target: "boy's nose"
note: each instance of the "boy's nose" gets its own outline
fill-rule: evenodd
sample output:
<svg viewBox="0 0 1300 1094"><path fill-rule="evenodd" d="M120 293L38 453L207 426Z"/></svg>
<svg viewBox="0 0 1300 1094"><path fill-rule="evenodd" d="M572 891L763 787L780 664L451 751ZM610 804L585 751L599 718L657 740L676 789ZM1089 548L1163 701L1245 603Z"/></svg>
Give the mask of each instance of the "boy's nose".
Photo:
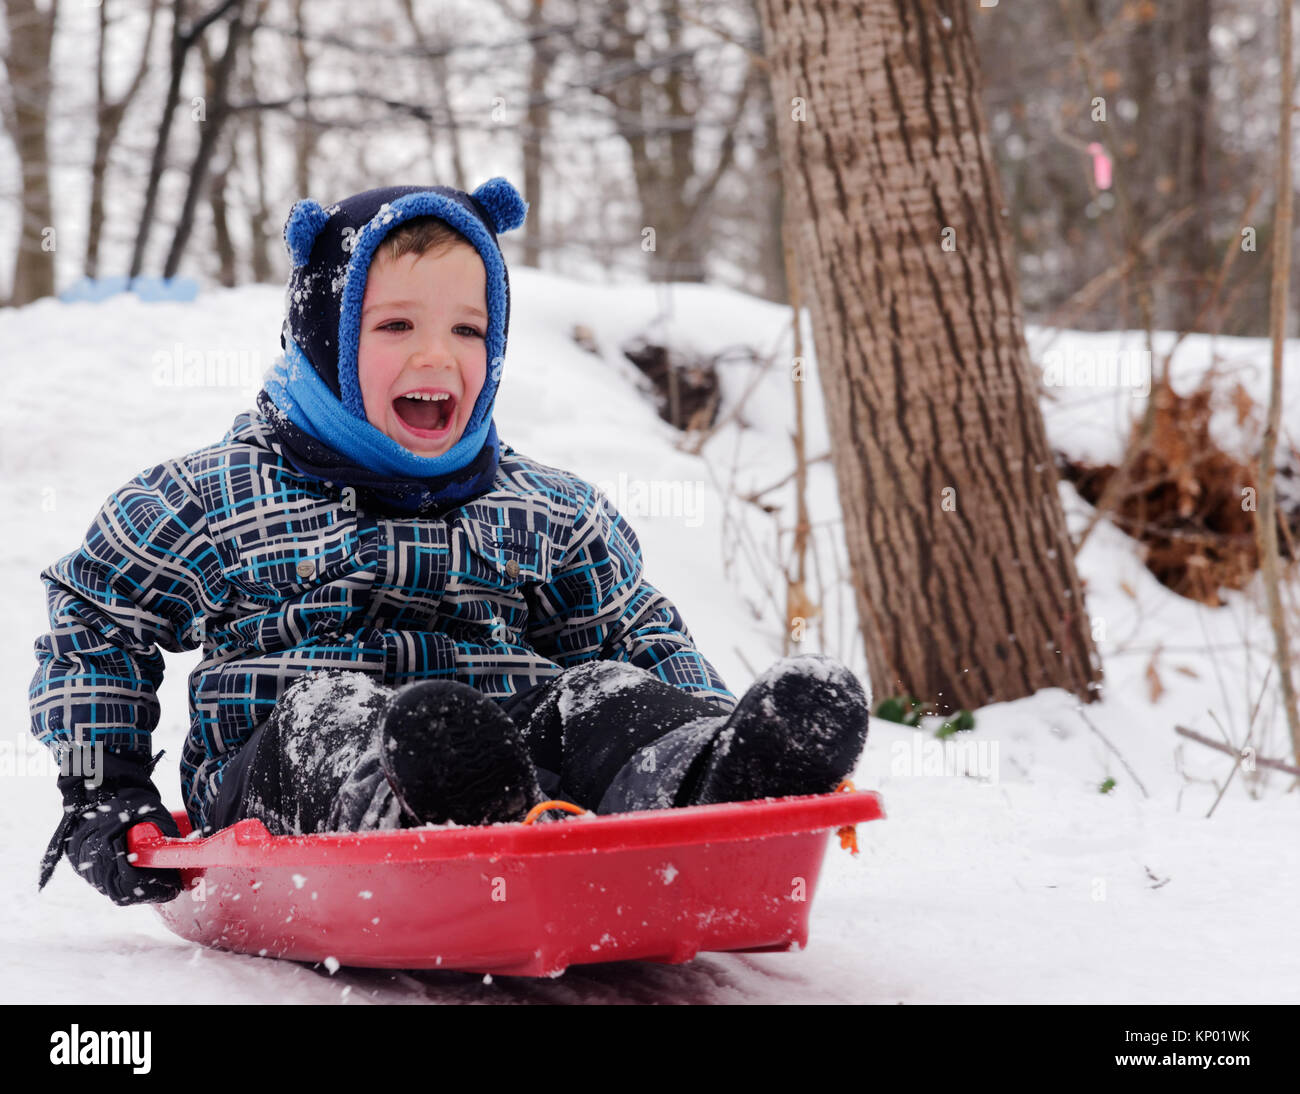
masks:
<svg viewBox="0 0 1300 1094"><path fill-rule="evenodd" d="M456 364L456 356L448 340L432 335L419 340L412 350L411 363L420 367L437 367L454 368Z"/></svg>

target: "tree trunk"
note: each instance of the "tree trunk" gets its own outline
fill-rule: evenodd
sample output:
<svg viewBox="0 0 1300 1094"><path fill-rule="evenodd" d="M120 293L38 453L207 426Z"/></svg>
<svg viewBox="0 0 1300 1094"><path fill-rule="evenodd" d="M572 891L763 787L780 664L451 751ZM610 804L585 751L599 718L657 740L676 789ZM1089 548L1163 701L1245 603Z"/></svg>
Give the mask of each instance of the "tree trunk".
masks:
<svg viewBox="0 0 1300 1094"><path fill-rule="evenodd" d="M250 257L252 280L257 283L268 283L275 280L271 258L272 234L268 227L272 222L267 191L266 175L268 170L264 132L264 111L257 109L242 113L241 122L250 129L253 149L253 197L244 203L249 209ZM240 79L246 101L258 100L257 77L257 65L251 62L242 67ZM258 13L259 24L265 6Z"/></svg>
<svg viewBox="0 0 1300 1094"><path fill-rule="evenodd" d="M131 258L129 277L133 279L139 276L143 267L144 255L152 227L154 212L166 159L173 119L178 102L186 56L191 44L182 31L184 8L183 0L173 0L169 82L149 168L144 199Z"/></svg>
<svg viewBox="0 0 1300 1094"><path fill-rule="evenodd" d="M783 161L800 269L805 270L856 598L872 682L879 697L908 692L944 711L1018 698L1057 685L1087 700L1095 697L1099 674L1027 351L1000 193L979 98L980 84L965 0L864 0L851 20L825 0L759 0Z"/></svg>
<svg viewBox="0 0 1300 1094"><path fill-rule="evenodd" d="M14 143L21 175L20 228L12 280L11 305L20 306L55 292L54 250L58 236L46 236L54 228L47 137L47 118L51 87L50 56L57 11L56 0L43 11L31 0L7 0L4 8L9 41L5 61L10 102L6 104L5 121Z"/></svg>
<svg viewBox="0 0 1300 1094"><path fill-rule="evenodd" d="M670 126L667 136L668 156L658 162L665 168L660 173L658 201L659 210L668 232L666 253L662 257L666 280L701 283L705 277L703 249L709 225L691 216L698 204L690 198L692 184L696 182L695 155L696 129L690 123L696 112L698 88L693 69L694 57L687 57L667 68L663 84L664 115ZM664 0L663 16L667 29L669 53L674 53L682 49L682 25L679 0Z"/></svg>
<svg viewBox="0 0 1300 1094"><path fill-rule="evenodd" d="M252 280L257 283L269 283L276 279L270 257L271 233L266 229L271 215L267 198L265 179L266 166L261 113L256 111L251 121L253 125L256 197L250 212L251 264Z"/></svg>
<svg viewBox="0 0 1300 1094"><path fill-rule="evenodd" d="M1259 460L1260 503L1256 515L1256 540L1260 555L1265 601L1274 637L1282 701L1296 761L1300 764L1300 703L1293 680L1293 663L1281 589L1282 576L1277 533L1276 448L1281 428L1284 353L1290 297L1293 170L1291 151L1294 107L1293 40L1291 0L1278 0L1278 47L1280 55L1280 95L1277 186L1270 302L1271 372L1267 422Z"/></svg>
<svg viewBox="0 0 1300 1094"><path fill-rule="evenodd" d="M237 283L237 256L229 224L229 206L227 195L230 173L234 166L236 147L233 131L229 128L224 131L216 159L217 165L211 168L207 190L213 233L213 244L218 263L218 280L223 286L232 287ZM205 96L211 98L218 63L204 38L199 44L205 79Z"/></svg>
<svg viewBox="0 0 1300 1094"><path fill-rule="evenodd" d="M549 126L549 107L544 101L547 83L555 58L555 47L545 34L546 22L543 13L543 0L532 0L526 24L531 36L531 55L529 73L529 94L523 148L524 176L524 195L530 206L529 215L524 226L523 265L540 268L543 244L541 215L542 209L543 150L545 135Z"/></svg>
<svg viewBox="0 0 1300 1094"><path fill-rule="evenodd" d="M1190 330L1199 314L1213 275L1213 252L1209 232L1212 216L1208 178L1208 132L1211 126L1213 103L1210 85L1211 59L1212 0L1192 0L1180 13L1183 33L1187 83L1183 145L1180 156L1182 205L1193 204L1199 213L1177 234L1183 246L1182 264L1184 275L1174 317L1177 330Z"/></svg>
<svg viewBox="0 0 1300 1094"><path fill-rule="evenodd" d="M129 278L137 278L143 267L144 255L151 231L162 175L165 168L173 118L179 101L182 78L188 53L209 26L242 0L214 0L213 8L199 17L188 32L181 27L185 12L185 0L173 0L169 76L169 85L151 159L145 195L136 234L129 271Z"/></svg>
<svg viewBox="0 0 1300 1094"><path fill-rule="evenodd" d="M116 100L109 100L106 86L108 19L108 0L101 0L96 63L96 128L93 159L91 169L91 196L89 206L87 244L83 271L86 277L97 278L100 247L105 214L107 174L110 152L116 140L126 111L139 90L147 71L156 23L159 0L150 0L149 19L134 77L124 93Z"/></svg>
<svg viewBox="0 0 1300 1094"><path fill-rule="evenodd" d="M307 49L304 4L303 0L293 0L292 13L296 34L294 44L295 79L302 92L302 117L295 123L294 134L295 193L300 197L308 197L311 193L311 167L317 144L315 127L310 119L312 113L311 92L311 57Z"/></svg>
<svg viewBox="0 0 1300 1094"><path fill-rule="evenodd" d="M761 196L764 215L759 225L757 267L762 280L761 293L766 299L777 302L788 302L791 298L791 287L788 282L784 240L785 233L781 227L785 218L784 204L785 198L780 169L780 159L775 117L768 102L765 98L764 147L755 151L757 161L753 176L753 185Z"/></svg>
<svg viewBox="0 0 1300 1094"><path fill-rule="evenodd" d="M229 173L232 166L233 150L218 170L213 171L208 187L208 191L214 238L214 246L218 262L218 279L224 287L234 287L237 283L237 258L234 243L229 226L228 204L226 194Z"/></svg>
<svg viewBox="0 0 1300 1094"><path fill-rule="evenodd" d="M194 214L205 184L210 164L229 113L228 106L230 81L242 39L250 28L243 21L243 0L236 0L228 28L224 50L214 69L197 151L191 168L187 190L163 272L165 279L175 276L192 230Z"/></svg>
<svg viewBox="0 0 1300 1094"><path fill-rule="evenodd" d="M472 188L467 185L459 129L452 100L445 53L449 42L455 40L455 32L448 34L440 29L429 35L423 29L415 13L413 0L402 0L402 9L409 28L421 52L428 55L428 71L433 86L432 101L441 104L445 124L431 111L427 116L431 162L434 170L433 178L437 181L438 170L435 151L444 138L448 143L451 161L451 178L440 181L465 191ZM533 200L525 179L525 197L531 204ZM530 214L525 230L530 231L535 218ZM527 175L527 158L524 169Z"/></svg>

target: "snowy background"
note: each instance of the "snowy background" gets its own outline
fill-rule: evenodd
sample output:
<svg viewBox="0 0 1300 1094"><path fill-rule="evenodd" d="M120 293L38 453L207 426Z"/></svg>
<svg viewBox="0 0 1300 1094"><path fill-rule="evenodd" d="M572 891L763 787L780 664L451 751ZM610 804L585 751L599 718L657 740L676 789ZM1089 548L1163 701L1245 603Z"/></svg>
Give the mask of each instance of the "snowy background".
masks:
<svg viewBox="0 0 1300 1094"><path fill-rule="evenodd" d="M39 569L76 546L105 495L148 466L221 438L277 352L283 293L273 285L204 292L195 303L144 303L129 295L98 303L41 302L0 312L7 396L0 408L0 509L8 522L2 581L6 594L0 871L7 904L0 919L0 999L12 1002L577 1002L1300 1001L1300 951L1293 932L1300 877L1293 779L1277 773L1238 774L1207 820L1233 759L1174 735L1176 723L1218 739L1215 716L1239 746L1258 700L1253 741L1260 755L1290 755L1273 679L1260 693L1272 648L1256 584L1212 610L1169 593L1142 566L1137 545L1103 522L1077 558L1106 671L1105 700L1085 708L1061 690L979 710L971 739L988 765L936 775L914 762L933 733L875 719L855 781L882 794L889 819L859 827L860 857L832 845L814 905L809 949L799 954L705 955L681 967L641 963L577 967L555 980L319 968L200 949L170 934L149 907L116 908L62 865L43 894L36 893L37 862L60 815L52 763L30 737L25 695L35 665L31 643L47 627ZM728 496L779 482L791 469L792 401L785 369L770 368L740 414L695 457L678 449L679 434L659 419L619 346L641 334L705 354L750 345L761 355L789 354L788 310L717 287L589 285L515 266L510 350L496 410L500 434L523 453L601 483L641 537L649 579L676 601L697 641L737 694L781 653L782 618L771 598L778 536L772 518ZM1123 387L1052 388L1042 402L1051 443L1074 457L1113 459L1141 402ZM848 597L833 588L845 565L832 470L825 461L811 468L810 499L827 614L805 642L866 671ZM1269 349L1263 340L1191 338L1175 356L1175 386L1184 389L1216 357L1262 403ZM198 654L170 657L157 744L169 752L156 774L166 800L180 802L176 764L188 717L183 683ZM685 484L678 511L644 511L617 491L623 481ZM1141 350L1141 335L1062 333L1050 348L1069 354ZM232 382L191 386L176 365L193 352L242 363ZM809 455L827 450L818 386L808 383ZM740 399L758 366L735 359L723 368L728 406ZM1229 448L1247 443L1226 401L1214 429ZM1091 510L1063 483L1061 495L1076 534ZM572 341L575 323L595 333L595 354ZM793 523L788 487L765 496ZM1294 384L1285 422L1300 421ZM1030 331L1039 357L1048 335Z"/></svg>

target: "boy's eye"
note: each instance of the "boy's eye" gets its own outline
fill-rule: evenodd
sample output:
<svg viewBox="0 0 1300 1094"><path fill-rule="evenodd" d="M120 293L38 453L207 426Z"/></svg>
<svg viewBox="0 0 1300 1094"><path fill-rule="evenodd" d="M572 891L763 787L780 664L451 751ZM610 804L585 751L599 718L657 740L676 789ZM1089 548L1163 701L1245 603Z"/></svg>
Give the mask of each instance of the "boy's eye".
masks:
<svg viewBox="0 0 1300 1094"><path fill-rule="evenodd" d="M393 320L378 326L377 330L394 331L403 331L411 327L410 321L404 320ZM455 330L468 333L468 335L482 338L484 336L481 331L474 327L469 325L458 325Z"/></svg>

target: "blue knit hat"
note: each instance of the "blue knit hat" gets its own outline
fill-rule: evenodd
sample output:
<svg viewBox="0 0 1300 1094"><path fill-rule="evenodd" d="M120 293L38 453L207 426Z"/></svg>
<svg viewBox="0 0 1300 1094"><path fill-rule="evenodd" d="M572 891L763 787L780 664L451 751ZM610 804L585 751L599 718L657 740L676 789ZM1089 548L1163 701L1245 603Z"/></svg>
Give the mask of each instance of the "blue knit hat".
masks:
<svg viewBox="0 0 1300 1094"><path fill-rule="evenodd" d="M395 476L430 478L465 467L496 434L492 415L506 347L510 308L508 273L496 234L521 226L528 206L507 179L497 176L470 193L448 187L395 186L364 191L325 208L310 198L294 203L283 234L293 265L286 289L286 313L280 337L284 355L267 376L266 392L296 426L370 470ZM417 456L368 422L357 375L360 317L369 267L377 247L389 232L416 217L430 215L442 220L466 238L478 253L485 267L488 318L486 338L487 376L459 441L437 457Z"/></svg>

